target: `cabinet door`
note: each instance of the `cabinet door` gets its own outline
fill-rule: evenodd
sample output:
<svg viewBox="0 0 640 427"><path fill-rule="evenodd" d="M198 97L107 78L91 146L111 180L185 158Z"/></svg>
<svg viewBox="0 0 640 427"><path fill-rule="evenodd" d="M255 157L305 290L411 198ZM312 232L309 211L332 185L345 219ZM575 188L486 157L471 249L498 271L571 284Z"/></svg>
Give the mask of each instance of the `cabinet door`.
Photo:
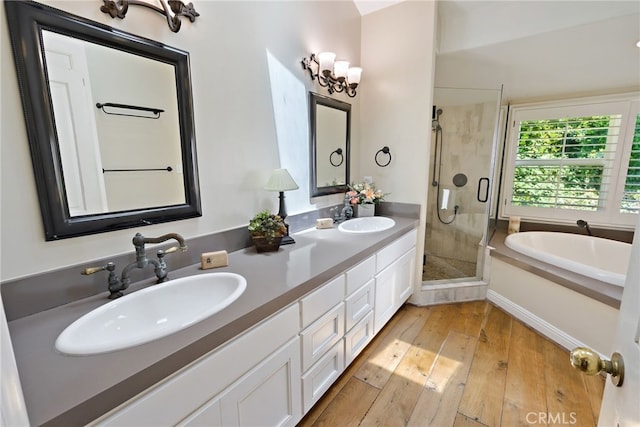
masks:
<svg viewBox="0 0 640 427"><path fill-rule="evenodd" d="M374 322L375 330L376 335L390 319L397 310L406 300L411 294L413 290L413 270L415 254L415 247L403 255L375 276L375 308L374 310L375 316Z"/></svg>
<svg viewBox="0 0 640 427"><path fill-rule="evenodd" d="M415 259L416 250L413 248L399 259L399 276L397 293L398 299L398 308L410 297L414 289L414 281Z"/></svg>
<svg viewBox="0 0 640 427"><path fill-rule="evenodd" d="M396 273L395 264L392 264L380 273L375 276L375 295L374 318L374 322L375 334L377 334L393 315L395 311L394 308L394 276Z"/></svg>
<svg viewBox="0 0 640 427"><path fill-rule="evenodd" d="M177 427L223 427L221 400L222 396L218 396L205 404L191 415L181 422L177 424Z"/></svg>
<svg viewBox="0 0 640 427"><path fill-rule="evenodd" d="M302 417L301 407L300 366L300 350L299 338L296 337L255 367L234 384L197 410L178 425L191 427L200 426L254 426L258 425L281 426L295 425Z"/></svg>

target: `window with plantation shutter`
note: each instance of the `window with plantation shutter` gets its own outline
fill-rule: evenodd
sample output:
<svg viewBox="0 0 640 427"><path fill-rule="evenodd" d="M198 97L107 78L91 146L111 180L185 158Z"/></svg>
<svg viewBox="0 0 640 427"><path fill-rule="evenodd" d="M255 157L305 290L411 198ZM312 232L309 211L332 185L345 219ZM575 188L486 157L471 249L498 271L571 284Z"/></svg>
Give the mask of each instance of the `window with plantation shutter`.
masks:
<svg viewBox="0 0 640 427"><path fill-rule="evenodd" d="M510 113L504 174L502 217L517 216L534 221L575 223L576 219L584 219L596 224L618 226L634 225L632 214L640 212L640 109L639 94L628 94L623 96L562 101L543 104L532 104L512 107Z"/></svg>
<svg viewBox="0 0 640 427"><path fill-rule="evenodd" d="M519 123L518 146L515 164L512 199L512 205L597 211L603 205L611 175L613 160L620 129L620 115L563 118L548 120L526 120Z"/></svg>
<svg viewBox="0 0 640 427"><path fill-rule="evenodd" d="M620 207L620 212L627 213L640 213L640 114L637 114L635 122L633 137L633 141L629 158L622 201Z"/></svg>

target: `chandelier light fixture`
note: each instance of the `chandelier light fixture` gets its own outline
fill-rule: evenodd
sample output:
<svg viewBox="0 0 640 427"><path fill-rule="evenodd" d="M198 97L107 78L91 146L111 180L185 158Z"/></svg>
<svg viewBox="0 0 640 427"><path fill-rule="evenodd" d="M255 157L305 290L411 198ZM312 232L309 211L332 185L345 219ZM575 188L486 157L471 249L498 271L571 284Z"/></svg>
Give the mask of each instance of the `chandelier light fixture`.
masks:
<svg viewBox="0 0 640 427"><path fill-rule="evenodd" d="M360 82L362 70L360 67L350 67L348 61L341 60L335 61L336 54L332 52L322 52L317 55L313 53L310 57L302 59L302 65L303 69L308 70L312 80L317 79L320 86L326 87L330 94L344 92L350 97L356 97L356 89Z"/></svg>

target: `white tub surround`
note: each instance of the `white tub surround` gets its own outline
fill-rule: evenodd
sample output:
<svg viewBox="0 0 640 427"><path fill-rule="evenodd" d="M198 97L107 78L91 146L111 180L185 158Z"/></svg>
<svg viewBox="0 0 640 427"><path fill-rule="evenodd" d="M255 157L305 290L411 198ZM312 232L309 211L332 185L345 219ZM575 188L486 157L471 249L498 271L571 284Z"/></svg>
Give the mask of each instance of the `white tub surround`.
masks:
<svg viewBox="0 0 640 427"><path fill-rule="evenodd" d="M497 231L491 240L491 272L487 294L487 299L547 337L568 349L580 346L592 347L603 355L610 355L612 342L611 330L615 330L623 287L564 269L516 251L505 245L506 231Z"/></svg>
<svg viewBox="0 0 640 427"><path fill-rule="evenodd" d="M505 245L510 248L525 255L570 271L608 283L620 286L624 286L631 250L631 244L585 235L539 231L530 231L511 234L505 238Z"/></svg>
<svg viewBox="0 0 640 427"><path fill-rule="evenodd" d="M613 339L611 331L615 330L619 310L603 303L499 259L493 258L491 279L487 293L487 299L542 334L569 350L581 346L591 347L602 355L611 355Z"/></svg>
<svg viewBox="0 0 640 427"><path fill-rule="evenodd" d="M622 295L623 287L592 278L551 264L516 251L506 246L505 241L507 236L506 231L497 230L489 242L492 268L495 258L527 272L531 273L593 299L617 309L619 308ZM491 276L489 281L493 281L493 270Z"/></svg>

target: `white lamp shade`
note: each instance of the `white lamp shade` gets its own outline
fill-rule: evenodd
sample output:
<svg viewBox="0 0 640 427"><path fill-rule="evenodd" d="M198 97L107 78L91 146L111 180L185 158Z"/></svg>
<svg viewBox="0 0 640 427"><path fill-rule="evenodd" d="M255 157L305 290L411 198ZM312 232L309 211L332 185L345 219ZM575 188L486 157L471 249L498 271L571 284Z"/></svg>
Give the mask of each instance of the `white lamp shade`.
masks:
<svg viewBox="0 0 640 427"><path fill-rule="evenodd" d="M359 84L361 78L362 68L358 67L352 67L348 69L347 77L347 81L351 84Z"/></svg>
<svg viewBox="0 0 640 427"><path fill-rule="evenodd" d="M264 188L269 191L286 191L295 190L299 188L294 180L286 169L275 169L272 173L267 183Z"/></svg>
<svg viewBox="0 0 640 427"><path fill-rule="evenodd" d="M334 62L336 54L332 52L322 52L318 54L319 72L321 73L326 70L333 71Z"/></svg>
<svg viewBox="0 0 640 427"><path fill-rule="evenodd" d="M347 61L336 61L334 65L334 73L336 78L346 78L349 67L349 62Z"/></svg>

